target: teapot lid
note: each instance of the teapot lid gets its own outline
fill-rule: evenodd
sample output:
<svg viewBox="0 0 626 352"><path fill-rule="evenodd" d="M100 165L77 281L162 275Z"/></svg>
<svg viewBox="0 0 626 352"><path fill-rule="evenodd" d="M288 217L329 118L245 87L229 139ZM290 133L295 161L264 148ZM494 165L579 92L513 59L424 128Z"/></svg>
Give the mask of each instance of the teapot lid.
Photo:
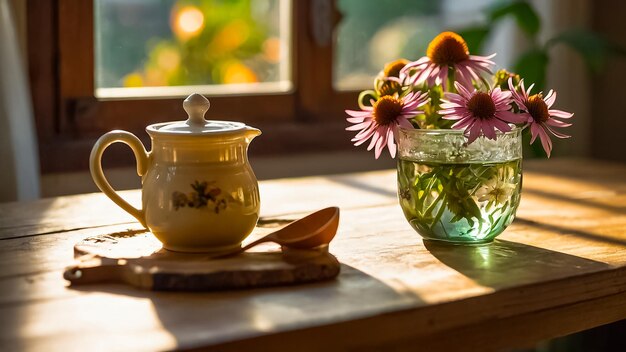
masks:
<svg viewBox="0 0 626 352"><path fill-rule="evenodd" d="M246 129L246 125L240 122L207 120L203 117L210 107L210 103L208 99L200 94L195 93L188 96L183 103L183 107L188 115L188 119L184 121L167 122L154 124L147 127L146 130L151 134L182 135L206 135L239 132Z"/></svg>

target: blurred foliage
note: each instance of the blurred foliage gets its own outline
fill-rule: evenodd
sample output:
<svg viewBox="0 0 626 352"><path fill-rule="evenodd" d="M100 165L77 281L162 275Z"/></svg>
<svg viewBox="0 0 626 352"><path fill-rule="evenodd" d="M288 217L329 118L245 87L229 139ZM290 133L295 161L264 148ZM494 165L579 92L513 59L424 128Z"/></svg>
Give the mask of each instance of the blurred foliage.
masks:
<svg viewBox="0 0 626 352"><path fill-rule="evenodd" d="M578 28L574 28L560 33L546 42L546 47L548 48L554 45L561 43L568 46L579 53L585 61L589 68L594 72L599 72L603 70L608 58L613 55L626 56L626 49L619 46L609 41L605 38L594 32Z"/></svg>
<svg viewBox="0 0 626 352"><path fill-rule="evenodd" d="M276 67L279 60L280 43L278 38L270 36L268 27L253 16L253 0L177 0L170 8L170 35L157 37L148 42L147 57L142 67L136 69L123 78L123 85L127 87L195 85L212 84L247 83L272 80L276 80L277 73Z"/></svg>
<svg viewBox="0 0 626 352"><path fill-rule="evenodd" d="M530 4L524 1L512 1L514 2L500 3L492 6L488 12L488 17L491 24L492 24L501 19L512 15L521 29L530 36L535 36L540 31L541 25L540 18Z"/></svg>
<svg viewBox="0 0 626 352"><path fill-rule="evenodd" d="M601 71L610 57L617 55L626 56L626 50L614 44L599 34L589 30L580 28L574 28L563 31L541 44L537 38L542 26L541 20L535 9L526 0L510 0L498 2L486 8L485 12L487 20L486 24L463 29L457 32L466 39L470 52L480 52L484 45L489 35L500 21L506 18L513 18L526 37L530 45L526 51L519 55L513 66L512 71L524 78L527 88L531 83L535 83L535 93L546 89L546 80L547 68L550 61L550 49L556 45L563 44L569 47L578 53L592 72L596 73ZM546 156L538 141L532 145L532 153L537 156ZM530 140L527 129L524 136L525 142Z"/></svg>
<svg viewBox="0 0 626 352"><path fill-rule="evenodd" d="M500 21L506 18L514 18L530 44L528 49L518 57L512 69L528 82L534 82L538 91L545 89L547 65L550 61L550 49L556 45L563 44L579 53L591 71L600 72L611 55L625 55L626 51L606 39L597 33L586 29L576 28L566 30L549 39L544 43L540 43L537 38L542 26L541 20L535 9L526 0L510 0L508 1L500 1L486 8L485 12L487 19L486 24L463 29L457 32L466 39L470 52L480 52L484 45L489 35Z"/></svg>
<svg viewBox="0 0 626 352"><path fill-rule="evenodd" d="M430 38L438 33L439 28L433 25L432 19L436 18L441 11L442 2L427 0L336 0L337 10L343 15L336 29L336 40L334 48L334 82L342 83L361 78L360 82L369 82L376 75L383 63L398 58L409 58L414 59L424 54Z"/></svg>

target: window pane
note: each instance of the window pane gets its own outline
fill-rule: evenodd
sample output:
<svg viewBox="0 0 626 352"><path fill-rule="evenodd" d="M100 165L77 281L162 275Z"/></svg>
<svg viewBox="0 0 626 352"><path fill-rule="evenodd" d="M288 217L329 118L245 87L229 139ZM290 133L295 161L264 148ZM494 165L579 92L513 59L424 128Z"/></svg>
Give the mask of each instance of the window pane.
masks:
<svg viewBox="0 0 626 352"><path fill-rule="evenodd" d="M289 32L290 1L283 0L95 0L95 79L97 96L185 95L188 91L228 92L229 88L237 93L263 91L284 91L290 88L289 65L290 61Z"/></svg>
<svg viewBox="0 0 626 352"><path fill-rule="evenodd" d="M445 0L441 1L423 0L338 0L339 11L344 15L339 26L335 49L334 76L333 81L336 89L345 90L356 90L371 86L372 80L385 63L400 58L415 60L425 55L429 41L441 31L473 25L484 21L482 10L495 0Z"/></svg>

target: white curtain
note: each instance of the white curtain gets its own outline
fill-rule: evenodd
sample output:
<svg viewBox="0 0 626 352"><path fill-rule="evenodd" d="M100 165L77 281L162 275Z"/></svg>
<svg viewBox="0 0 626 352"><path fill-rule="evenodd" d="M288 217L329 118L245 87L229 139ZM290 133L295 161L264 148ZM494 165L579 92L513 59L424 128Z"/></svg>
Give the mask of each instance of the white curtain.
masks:
<svg viewBox="0 0 626 352"><path fill-rule="evenodd" d="M19 39L14 14L9 0L0 0L0 202L7 201L35 199L39 197L40 190L37 145L33 117L32 106L26 70L19 43Z"/></svg>

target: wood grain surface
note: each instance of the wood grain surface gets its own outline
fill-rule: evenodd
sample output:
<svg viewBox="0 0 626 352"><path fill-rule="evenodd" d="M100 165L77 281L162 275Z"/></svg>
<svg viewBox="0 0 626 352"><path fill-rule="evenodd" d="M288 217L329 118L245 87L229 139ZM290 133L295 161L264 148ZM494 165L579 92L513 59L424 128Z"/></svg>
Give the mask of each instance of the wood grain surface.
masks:
<svg viewBox="0 0 626 352"><path fill-rule="evenodd" d="M214 291L292 285L328 280L334 278L339 274L340 266L336 258L328 252L328 245L307 249L272 248L271 244L261 245L238 255L225 258L215 258L215 255L199 253L182 253L165 250L153 234L147 231L125 231L89 237L82 240L73 247L78 260L64 271L64 276L73 286L89 284L121 283L144 289L158 291ZM269 232L263 228L256 228L248 238L259 239Z"/></svg>
<svg viewBox="0 0 626 352"><path fill-rule="evenodd" d="M425 245L404 219L396 199L395 171L266 181L261 183L263 225L293 219L321 207L340 205L342 217L337 236L329 249L343 264L337 280L299 286L210 293L151 292L115 284L69 287L62 277L63 268L73 262L73 245L81 239L99 234L141 229L131 218L100 194L56 198L27 203L0 204L0 289L0 345L9 350L79 350L88 345L93 350L159 350L208 348L227 351L254 350L414 350L419 346L427 350L450 350L481 351L530 345L540 340L560 336L626 318L626 166L589 160L557 160L525 162L523 197L514 222L491 246L453 247ZM124 195L137 202L140 192L128 192Z"/></svg>

